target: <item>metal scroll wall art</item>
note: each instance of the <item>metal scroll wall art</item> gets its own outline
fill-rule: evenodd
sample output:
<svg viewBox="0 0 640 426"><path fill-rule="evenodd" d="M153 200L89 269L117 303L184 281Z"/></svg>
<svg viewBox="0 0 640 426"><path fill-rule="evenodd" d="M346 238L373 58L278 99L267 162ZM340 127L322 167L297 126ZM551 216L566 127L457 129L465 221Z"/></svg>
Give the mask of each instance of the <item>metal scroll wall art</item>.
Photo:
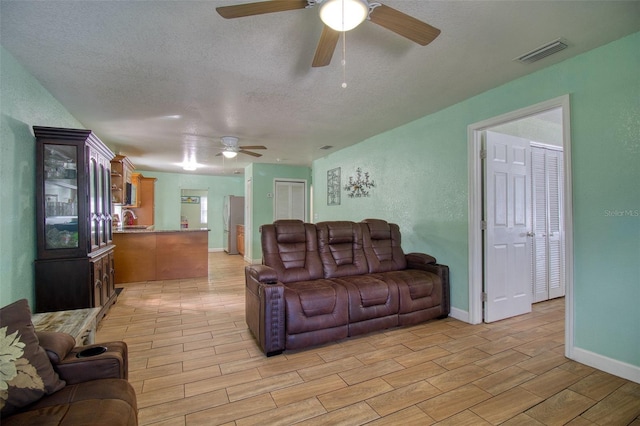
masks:
<svg viewBox="0 0 640 426"><path fill-rule="evenodd" d="M339 167L327 171L327 205L331 206L334 205L340 205L341 201L341 168Z"/></svg>
<svg viewBox="0 0 640 426"><path fill-rule="evenodd" d="M357 168L356 173L355 180L353 176L350 176L348 183L344 187L345 191L347 191L347 195L351 198L355 198L368 197L370 194L370 189L375 187L375 182L371 179L368 172L362 172L361 168Z"/></svg>

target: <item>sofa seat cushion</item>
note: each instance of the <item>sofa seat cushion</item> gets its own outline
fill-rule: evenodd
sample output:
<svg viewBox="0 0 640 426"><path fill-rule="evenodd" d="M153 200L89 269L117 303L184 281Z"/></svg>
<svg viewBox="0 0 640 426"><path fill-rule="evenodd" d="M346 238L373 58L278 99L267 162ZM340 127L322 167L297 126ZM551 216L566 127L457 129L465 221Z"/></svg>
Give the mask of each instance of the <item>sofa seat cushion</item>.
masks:
<svg viewBox="0 0 640 426"><path fill-rule="evenodd" d="M436 275L430 272L414 269L405 269L407 270L385 272L385 273L376 274L380 279L397 285L399 294L399 313L402 314L430 308L440 304L442 299L440 278Z"/></svg>
<svg viewBox="0 0 640 426"><path fill-rule="evenodd" d="M295 334L346 325L348 321L348 296L345 288L329 280L322 279L307 281L302 281L285 284L284 293L287 334Z"/></svg>
<svg viewBox="0 0 640 426"><path fill-rule="evenodd" d="M380 276L367 274L363 275L350 276L332 279L333 281L347 289L349 297L349 321L352 323L392 315L397 315L399 307L398 294L398 288L395 282L382 280Z"/></svg>
<svg viewBox="0 0 640 426"><path fill-rule="evenodd" d="M135 393L132 387L125 379L103 379L65 386L62 390L41 399L37 402L29 406L23 411L7 418L2 419L2 426L31 424L52 425L67 425L72 426L85 424L111 426L137 425L137 410Z"/></svg>

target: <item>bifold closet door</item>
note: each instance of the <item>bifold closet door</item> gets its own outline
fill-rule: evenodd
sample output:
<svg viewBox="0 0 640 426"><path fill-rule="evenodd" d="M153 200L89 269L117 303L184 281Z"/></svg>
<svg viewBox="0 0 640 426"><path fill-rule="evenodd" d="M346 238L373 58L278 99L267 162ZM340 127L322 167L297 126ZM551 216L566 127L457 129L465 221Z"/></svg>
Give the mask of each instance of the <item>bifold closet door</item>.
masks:
<svg viewBox="0 0 640 426"><path fill-rule="evenodd" d="M564 296L565 292L564 275L564 240L562 207L563 155L562 151L535 146L532 146L531 152L533 211L533 238L532 263L533 301L538 302L549 299Z"/></svg>
<svg viewBox="0 0 640 426"><path fill-rule="evenodd" d="M285 219L298 219L306 222L306 183L302 181L275 180L274 220Z"/></svg>

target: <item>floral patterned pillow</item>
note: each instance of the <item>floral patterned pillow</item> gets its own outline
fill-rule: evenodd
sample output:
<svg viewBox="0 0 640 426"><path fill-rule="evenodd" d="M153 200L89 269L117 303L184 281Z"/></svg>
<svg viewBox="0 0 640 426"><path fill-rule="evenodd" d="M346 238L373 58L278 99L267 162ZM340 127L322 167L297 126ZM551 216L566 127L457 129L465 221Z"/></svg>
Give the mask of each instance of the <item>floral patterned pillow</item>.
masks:
<svg viewBox="0 0 640 426"><path fill-rule="evenodd" d="M39 344L31 318L31 314L27 300L23 299L0 309L0 411L2 418L15 412L20 408L36 401L46 395L60 390L65 384L54 370L44 350Z"/></svg>

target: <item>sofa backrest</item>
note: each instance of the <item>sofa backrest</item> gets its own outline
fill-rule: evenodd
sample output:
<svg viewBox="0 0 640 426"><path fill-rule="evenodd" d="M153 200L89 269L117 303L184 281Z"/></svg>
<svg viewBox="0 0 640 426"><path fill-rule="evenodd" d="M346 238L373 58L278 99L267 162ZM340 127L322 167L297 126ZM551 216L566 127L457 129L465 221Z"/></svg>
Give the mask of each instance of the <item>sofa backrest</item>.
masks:
<svg viewBox="0 0 640 426"><path fill-rule="evenodd" d="M279 220L271 224L260 226L263 257L263 263L277 271L279 281L283 283L318 279L323 277L323 267L319 256L317 242L316 227L312 224L305 223L299 220Z"/></svg>
<svg viewBox="0 0 640 426"><path fill-rule="evenodd" d="M392 224L380 219L367 219L361 222L363 234L363 247L368 266L368 272L373 273L393 271L406 269L407 265L405 256L401 246L401 236L398 224Z"/></svg>
<svg viewBox="0 0 640 426"><path fill-rule="evenodd" d="M325 278L331 278L354 275L359 275L367 273L368 269L363 246L362 228L358 223L347 221L331 221L316 223L318 242L318 249L322 263Z"/></svg>

